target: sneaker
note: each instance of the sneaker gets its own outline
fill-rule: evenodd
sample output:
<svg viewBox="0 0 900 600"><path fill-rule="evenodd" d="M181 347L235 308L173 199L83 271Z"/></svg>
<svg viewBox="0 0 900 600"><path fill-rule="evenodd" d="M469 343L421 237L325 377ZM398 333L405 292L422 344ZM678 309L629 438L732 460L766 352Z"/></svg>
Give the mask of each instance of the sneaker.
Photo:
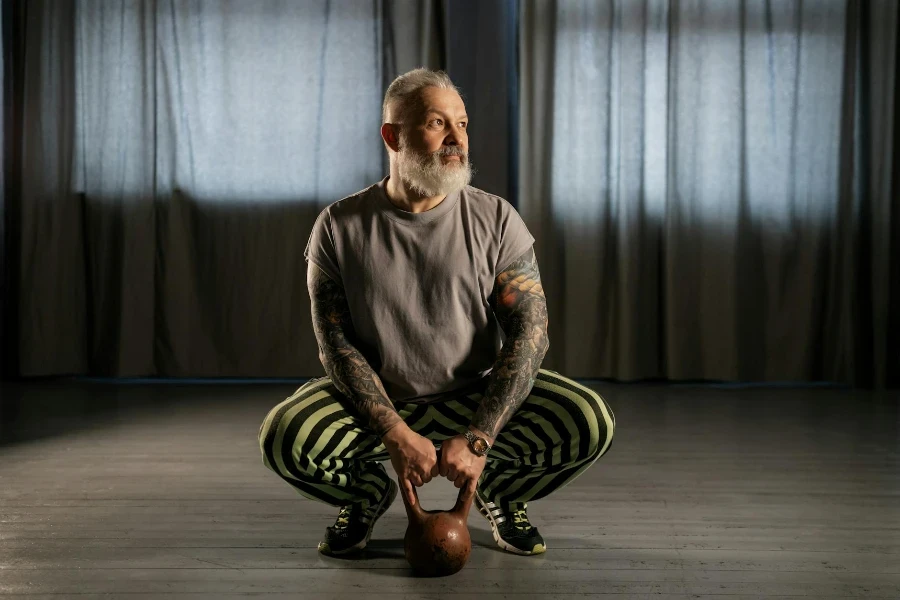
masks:
<svg viewBox="0 0 900 600"><path fill-rule="evenodd" d="M325 538L318 544L318 552L327 555L342 555L357 552L365 548L371 536L375 523L388 509L395 499L399 489L397 485L391 478L387 492L382 498L380 503L362 511L360 504L349 505L342 507L334 525L326 528Z"/></svg>
<svg viewBox="0 0 900 600"><path fill-rule="evenodd" d="M544 553L546 549L546 544L537 529L530 524L527 515L525 503L513 503L504 509L492 502L488 502L480 493L476 491L476 505L480 513L490 522L494 539L501 548L509 552L521 555L531 555Z"/></svg>

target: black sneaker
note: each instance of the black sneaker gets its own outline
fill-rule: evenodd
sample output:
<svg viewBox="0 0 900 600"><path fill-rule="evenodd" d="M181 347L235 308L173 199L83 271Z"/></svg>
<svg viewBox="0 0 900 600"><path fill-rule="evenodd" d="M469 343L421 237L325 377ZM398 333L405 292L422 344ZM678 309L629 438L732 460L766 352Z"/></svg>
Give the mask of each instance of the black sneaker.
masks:
<svg viewBox="0 0 900 600"><path fill-rule="evenodd" d="M398 486L391 478L388 490L379 504L370 507L364 512L359 504L345 506L341 508L337 519L334 525L326 528L325 538L318 544L318 552L327 555L340 555L349 554L360 551L367 545L377 519L386 512L395 499L398 492Z"/></svg>
<svg viewBox="0 0 900 600"><path fill-rule="evenodd" d="M513 503L503 509L494 503L486 501L479 492L476 492L476 504L480 513L490 522L494 538L500 547L509 552L521 555L531 555L544 553L546 549L546 544L537 529L530 524L527 515L525 503Z"/></svg>

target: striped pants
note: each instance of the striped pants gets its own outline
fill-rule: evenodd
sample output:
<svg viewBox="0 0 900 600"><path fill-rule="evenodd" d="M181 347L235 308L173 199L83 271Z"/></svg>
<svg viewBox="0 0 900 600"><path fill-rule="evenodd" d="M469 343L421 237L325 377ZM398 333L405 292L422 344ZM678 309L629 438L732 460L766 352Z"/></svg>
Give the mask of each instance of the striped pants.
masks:
<svg viewBox="0 0 900 600"><path fill-rule="evenodd" d="M268 413L260 429L259 440L263 463L304 496L336 506L358 503L365 505L377 504L388 488L389 476L381 462L390 458L380 440L355 413L352 404L334 386L328 377L310 380ZM478 485L478 492L489 502L502 503L525 502L542 498L572 481L608 450L613 438L615 417L603 398L590 389L552 371L541 369L528 397L496 438ZM428 405L395 402L395 408L413 431L437 443L465 431L480 403L483 394L470 391L466 394Z"/></svg>

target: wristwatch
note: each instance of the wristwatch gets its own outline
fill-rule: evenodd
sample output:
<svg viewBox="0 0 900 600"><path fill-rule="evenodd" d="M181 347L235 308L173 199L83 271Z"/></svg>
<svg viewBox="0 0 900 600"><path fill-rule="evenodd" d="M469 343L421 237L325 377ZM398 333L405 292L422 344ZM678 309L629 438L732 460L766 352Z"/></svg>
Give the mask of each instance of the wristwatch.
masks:
<svg viewBox="0 0 900 600"><path fill-rule="evenodd" d="M491 446L486 439L477 435L470 430L466 430L465 435L466 439L468 440L470 449L478 456L485 456L491 448Z"/></svg>

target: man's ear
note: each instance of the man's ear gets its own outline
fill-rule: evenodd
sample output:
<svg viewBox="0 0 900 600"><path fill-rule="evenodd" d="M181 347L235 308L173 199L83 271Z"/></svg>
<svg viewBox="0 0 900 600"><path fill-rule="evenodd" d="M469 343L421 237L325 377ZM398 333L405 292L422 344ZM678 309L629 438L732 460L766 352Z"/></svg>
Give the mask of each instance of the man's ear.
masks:
<svg viewBox="0 0 900 600"><path fill-rule="evenodd" d="M381 128L381 136L388 147L395 152L399 152L399 128L397 125L389 123L384 123Z"/></svg>

